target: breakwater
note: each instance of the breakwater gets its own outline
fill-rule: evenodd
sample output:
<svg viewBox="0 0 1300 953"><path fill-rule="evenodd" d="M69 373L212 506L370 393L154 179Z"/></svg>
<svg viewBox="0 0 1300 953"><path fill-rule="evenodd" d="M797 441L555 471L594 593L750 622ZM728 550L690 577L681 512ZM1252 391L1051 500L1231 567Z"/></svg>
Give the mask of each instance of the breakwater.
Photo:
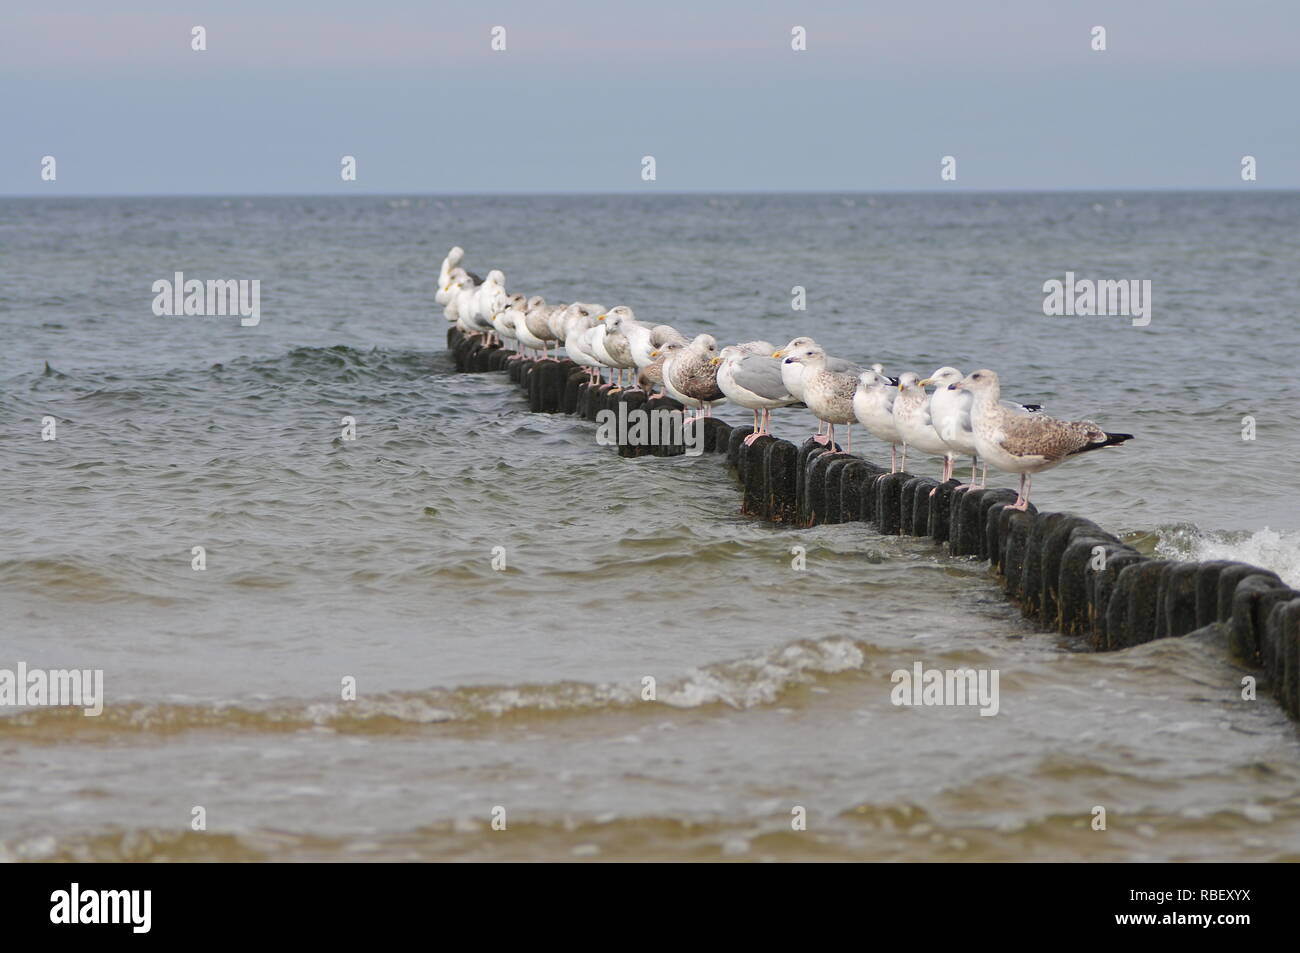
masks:
<svg viewBox="0 0 1300 953"><path fill-rule="evenodd" d="M956 480L945 483L904 472L894 473L859 456L834 453L810 440L801 446L767 435L745 444L752 430L707 417L688 426L703 428L689 444L695 449L724 455L742 488L742 513L795 527L858 521L873 524L880 533L928 538L951 554L988 560L1008 599L1036 624L1083 640L1095 651L1115 650L1212 628L1227 640L1239 662L1263 674L1263 683L1292 718L1300 718L1300 595L1271 571L1236 561L1185 562L1148 557L1085 517L1065 513L1007 509L1017 496L1011 489L975 489L955 493ZM531 412L572 414L594 422L603 411L625 416L638 411L660 411L679 416L684 408L671 398L589 384L587 372L571 361L516 359L504 348L487 346L452 327L446 340L457 369L463 372L503 371L524 391ZM687 453L688 444L628 440L617 445L620 456L669 456Z"/></svg>

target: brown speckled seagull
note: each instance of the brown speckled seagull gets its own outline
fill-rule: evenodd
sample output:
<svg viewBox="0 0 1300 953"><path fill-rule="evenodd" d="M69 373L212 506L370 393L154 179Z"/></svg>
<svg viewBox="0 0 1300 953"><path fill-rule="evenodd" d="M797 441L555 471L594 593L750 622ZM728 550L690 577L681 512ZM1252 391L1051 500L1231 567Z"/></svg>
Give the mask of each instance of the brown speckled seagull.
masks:
<svg viewBox="0 0 1300 953"><path fill-rule="evenodd" d="M851 438L852 424L856 419L853 403L859 379L855 374L833 372L827 368L828 358L824 350L818 347L808 347L784 357L784 365L802 364L804 369L801 381L803 401L811 412L821 421L829 425L828 446L835 448L834 424L848 425L848 433L845 452L832 449L833 453L846 452L851 453Z"/></svg>
<svg viewBox="0 0 1300 953"><path fill-rule="evenodd" d="M974 394L971 410L972 429L978 454L990 465L1005 472L1021 474L1018 498L1011 508L1023 510L1028 508L1031 474L1052 468L1079 454L1124 442L1134 435L1107 432L1091 421L1063 421L1041 414L1018 413L1000 404L1000 382L996 372L984 369L972 373L961 381L960 388Z"/></svg>
<svg viewBox="0 0 1300 953"><path fill-rule="evenodd" d="M663 381L669 394L690 408L702 408L702 416L711 416L711 405L727 400L717 383L717 367L712 361L717 355L716 340L709 334L700 334L695 337L687 347L670 355L663 368Z"/></svg>

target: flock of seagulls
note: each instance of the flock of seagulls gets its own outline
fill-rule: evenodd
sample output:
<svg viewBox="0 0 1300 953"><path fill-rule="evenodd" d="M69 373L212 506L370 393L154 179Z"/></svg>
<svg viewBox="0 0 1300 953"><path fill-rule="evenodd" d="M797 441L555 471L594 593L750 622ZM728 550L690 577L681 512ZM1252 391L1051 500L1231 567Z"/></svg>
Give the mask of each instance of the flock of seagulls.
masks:
<svg viewBox="0 0 1300 953"><path fill-rule="evenodd" d="M959 491L986 484L988 467L1020 476L1018 497L1012 508L1027 509L1032 475L1054 467L1079 454L1122 443L1133 435L1107 432L1091 421L1064 421L1044 414L1040 406L1001 399L999 375L987 368L967 374L946 365L924 379L912 371L889 377L880 363L865 367L827 353L811 337L797 337L781 348L761 339L719 348L715 337L701 333L689 339L672 326L639 322L631 308L578 302L548 305L542 297L506 293L504 273L494 269L483 279L461 268L464 250L455 246L442 262L436 299L447 318L466 334L515 348L514 359L560 360L560 352L587 371L593 384L607 382L613 387L653 392L656 387L693 411L686 421L711 415L713 406L726 401L753 411L754 427L747 444L771 432L771 411L780 407L804 406L821 422L813 439L834 453L851 452L854 422L891 447L891 473L906 468L908 450L943 459L942 482L951 479L957 458L972 457L971 481L954 488ZM835 426L845 427L845 451L836 445ZM984 462L980 483L975 482L980 460Z"/></svg>

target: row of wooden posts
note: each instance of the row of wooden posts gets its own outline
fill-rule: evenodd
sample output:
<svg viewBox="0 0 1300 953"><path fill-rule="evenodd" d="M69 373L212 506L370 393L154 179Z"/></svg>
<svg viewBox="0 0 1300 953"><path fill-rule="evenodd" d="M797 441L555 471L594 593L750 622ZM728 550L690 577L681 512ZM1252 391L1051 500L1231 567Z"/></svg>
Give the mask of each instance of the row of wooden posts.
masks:
<svg viewBox="0 0 1300 953"><path fill-rule="evenodd" d="M1087 518L1066 513L1011 510L1016 494L1010 489L975 489L954 493L956 484L889 470L852 454L834 453L810 439L801 446L767 435L745 445L754 428L707 418L687 426L699 426L703 452L723 453L743 488L742 512L793 527L859 521L872 524L879 533L929 538L955 556L987 560L1009 599L1036 623L1085 640L1094 650L1115 650L1216 626L1228 640L1239 663L1263 671L1265 681L1291 717L1300 719L1300 595L1271 571L1236 561L1189 562L1154 558L1141 553ZM682 413L682 405L668 397L589 384L587 372L571 361L523 359L451 328L447 345L460 372L503 371L525 391L532 412L572 414L595 422L601 411ZM620 456L673 456L688 452L686 442L617 446Z"/></svg>

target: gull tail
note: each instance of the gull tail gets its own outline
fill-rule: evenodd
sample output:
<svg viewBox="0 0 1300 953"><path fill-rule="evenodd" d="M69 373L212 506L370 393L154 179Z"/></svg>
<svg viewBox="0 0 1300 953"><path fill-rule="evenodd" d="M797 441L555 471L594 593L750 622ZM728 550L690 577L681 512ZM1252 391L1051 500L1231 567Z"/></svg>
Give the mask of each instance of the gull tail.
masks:
<svg viewBox="0 0 1300 953"><path fill-rule="evenodd" d="M1106 439L1089 443L1075 451L1075 454L1082 453L1110 446L1118 445L1133 438L1133 434L1113 433L1101 431L1101 435Z"/></svg>

